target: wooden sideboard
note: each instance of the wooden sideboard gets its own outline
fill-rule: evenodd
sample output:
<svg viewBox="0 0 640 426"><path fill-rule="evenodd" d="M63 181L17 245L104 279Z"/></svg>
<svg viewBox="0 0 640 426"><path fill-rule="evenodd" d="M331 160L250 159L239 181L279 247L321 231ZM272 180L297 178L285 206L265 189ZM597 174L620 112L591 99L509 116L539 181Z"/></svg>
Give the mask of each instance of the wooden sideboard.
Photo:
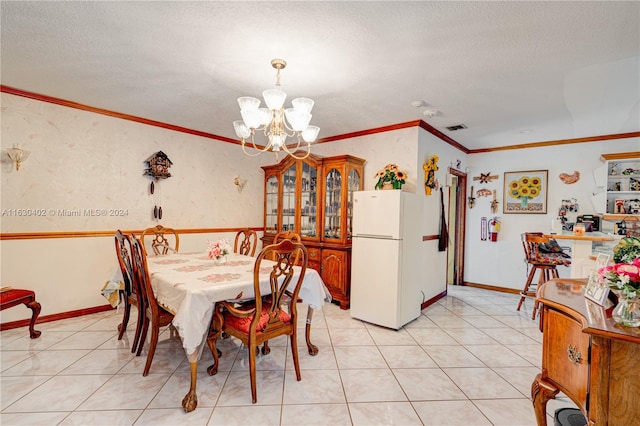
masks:
<svg viewBox="0 0 640 426"><path fill-rule="evenodd" d="M561 391L576 403L587 419L589 425L606 426L638 424L640 417L640 335L640 328L622 327L613 321L610 314L611 308L607 309L583 297L583 288L586 280L564 279L554 279L541 286L537 294L537 300L541 305L540 329L543 333L542 371L536 377L532 384L532 398L538 425L546 425L546 402Z"/></svg>

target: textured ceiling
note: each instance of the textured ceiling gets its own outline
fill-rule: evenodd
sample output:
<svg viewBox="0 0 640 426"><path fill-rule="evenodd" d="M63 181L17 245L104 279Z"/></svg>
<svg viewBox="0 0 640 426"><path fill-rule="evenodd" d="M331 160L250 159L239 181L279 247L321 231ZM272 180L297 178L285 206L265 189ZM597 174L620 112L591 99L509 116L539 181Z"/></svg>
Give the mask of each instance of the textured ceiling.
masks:
<svg viewBox="0 0 640 426"><path fill-rule="evenodd" d="M282 87L291 97L306 96L316 101L312 123L321 127L321 138L421 119L470 149L628 132L640 131L640 2L177 2L1 2L1 79L2 85L236 139L231 122L240 118L236 98L244 95L257 96L275 83L275 72L270 65L271 58L284 58L289 64L282 74ZM425 108L435 108L441 112L430 119L421 114ZM444 127L463 123L469 128L451 133ZM410 103L418 99L429 106L416 108Z"/></svg>

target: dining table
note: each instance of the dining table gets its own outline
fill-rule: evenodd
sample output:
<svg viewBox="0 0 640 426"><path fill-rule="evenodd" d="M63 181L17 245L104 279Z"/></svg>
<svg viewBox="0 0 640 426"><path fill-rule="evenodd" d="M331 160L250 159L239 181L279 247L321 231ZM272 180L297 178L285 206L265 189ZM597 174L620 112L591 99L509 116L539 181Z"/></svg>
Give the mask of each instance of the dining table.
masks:
<svg viewBox="0 0 640 426"><path fill-rule="evenodd" d="M193 411L197 405L196 383L197 379L197 367L209 330L213 311L216 303L225 300L242 300L254 297L254 273L255 258L235 253L230 254L221 259L210 259L206 252L189 252L147 257L147 265L152 286L158 303L175 316L172 323L181 338L182 344L190 364L191 381L189 390L181 402L185 412ZM314 309L321 309L324 303L332 299L317 270L307 267L299 294L299 300L309 305L305 327L305 338L310 355L316 355L319 349L311 343L310 335L312 318ZM269 276L269 260L264 259L259 276L261 293L265 295L270 293ZM296 265L293 283L302 269Z"/></svg>

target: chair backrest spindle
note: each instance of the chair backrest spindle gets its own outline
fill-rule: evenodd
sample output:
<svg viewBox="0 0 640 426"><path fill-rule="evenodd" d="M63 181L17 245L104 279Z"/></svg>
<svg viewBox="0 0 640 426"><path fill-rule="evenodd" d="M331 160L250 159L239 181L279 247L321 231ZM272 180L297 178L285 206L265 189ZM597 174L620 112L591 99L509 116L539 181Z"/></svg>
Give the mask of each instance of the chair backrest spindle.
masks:
<svg viewBox="0 0 640 426"><path fill-rule="evenodd" d="M279 243L266 246L257 257L254 268L254 290L256 297L256 312L261 312L262 306L262 300L260 286L260 276L263 258L277 262L272 266L269 277L270 291L269 321L264 330L280 322L280 312L286 303L289 307L289 313L294 319L297 315L296 303L288 303L288 300L297 300L307 267L308 255L307 251L303 244L286 239ZM256 315L253 320L256 326L261 316ZM300 274L296 276L295 266L300 269ZM292 282L296 283L291 289Z"/></svg>
<svg viewBox="0 0 640 426"><path fill-rule="evenodd" d="M249 256L254 256L256 250L257 244L257 233L249 228L237 232L234 244L234 253L237 253Z"/></svg>
<svg viewBox="0 0 640 426"><path fill-rule="evenodd" d="M178 252L179 248L179 234L174 228L167 228L161 225L158 225L152 228L148 228L143 231L140 239L142 247L146 255L145 237L149 238L154 237L151 241L151 245L154 255L165 255L171 252ZM174 244L171 244L170 239L174 239Z"/></svg>

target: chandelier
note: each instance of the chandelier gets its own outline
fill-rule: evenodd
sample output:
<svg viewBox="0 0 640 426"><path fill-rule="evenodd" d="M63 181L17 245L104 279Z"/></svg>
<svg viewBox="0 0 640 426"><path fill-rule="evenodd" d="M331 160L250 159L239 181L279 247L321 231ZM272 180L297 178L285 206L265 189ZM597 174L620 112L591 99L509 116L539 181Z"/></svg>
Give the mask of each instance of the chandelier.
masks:
<svg viewBox="0 0 640 426"><path fill-rule="evenodd" d="M308 98L296 98L292 100L292 108L284 108L284 104L287 94L280 89L280 71L286 67L286 62L282 59L272 59L271 64L277 71L275 88L264 90L262 94L267 108L260 108L260 99L246 96L238 98L242 119L233 122L236 135L240 138L243 151L246 155L255 156L268 151L274 152L277 159L278 153L282 150L296 159L303 159L309 156L311 143L316 140L320 129L318 126L309 125L312 117L311 111L315 102ZM266 144L262 147L256 144L255 137L257 133L263 133L267 140ZM286 145L287 139L296 137L295 145L290 148ZM296 155L295 152L306 143L306 152L302 155ZM250 144L257 152L249 153L246 148Z"/></svg>

